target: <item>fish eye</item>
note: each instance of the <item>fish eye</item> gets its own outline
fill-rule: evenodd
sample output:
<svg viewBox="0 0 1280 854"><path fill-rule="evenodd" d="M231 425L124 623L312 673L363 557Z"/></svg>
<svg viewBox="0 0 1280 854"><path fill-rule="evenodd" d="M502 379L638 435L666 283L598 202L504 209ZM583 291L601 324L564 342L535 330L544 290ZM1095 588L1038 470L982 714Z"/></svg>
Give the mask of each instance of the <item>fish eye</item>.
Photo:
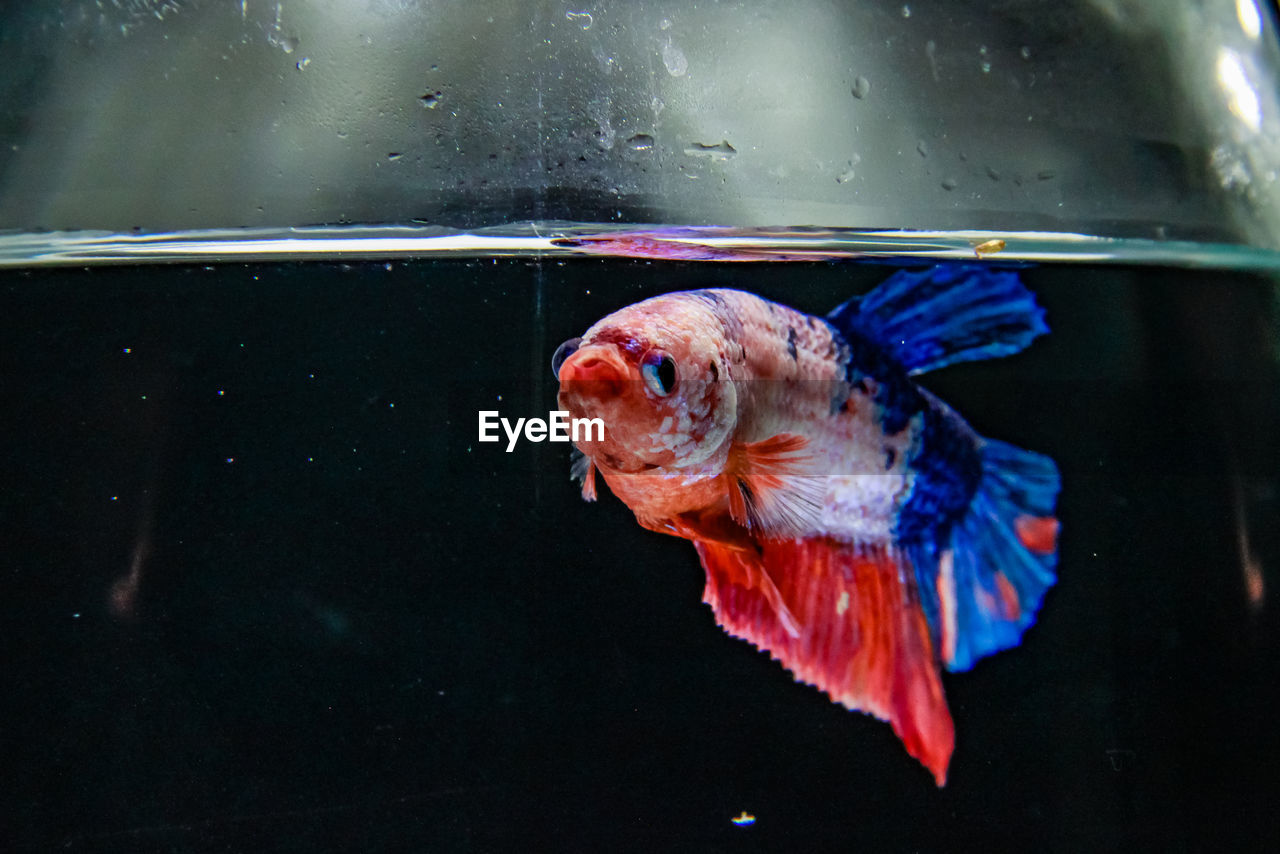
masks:
<svg viewBox="0 0 1280 854"><path fill-rule="evenodd" d="M641 373L647 387L654 394L661 397L667 396L673 392L677 383L676 366L671 356L660 351L652 350L645 354L641 364Z"/></svg>
<svg viewBox="0 0 1280 854"><path fill-rule="evenodd" d="M558 346L554 353L551 361L551 365L553 372L553 376L558 377L561 368L564 362L578 350L582 339L578 337L567 340Z"/></svg>

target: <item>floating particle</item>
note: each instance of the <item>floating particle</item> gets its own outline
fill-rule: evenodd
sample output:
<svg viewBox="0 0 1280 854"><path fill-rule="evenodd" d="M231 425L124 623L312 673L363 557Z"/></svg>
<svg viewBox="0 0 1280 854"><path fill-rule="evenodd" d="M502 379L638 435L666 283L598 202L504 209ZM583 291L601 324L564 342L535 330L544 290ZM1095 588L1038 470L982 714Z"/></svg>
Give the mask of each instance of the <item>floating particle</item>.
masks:
<svg viewBox="0 0 1280 854"><path fill-rule="evenodd" d="M742 827L753 825L756 820L755 816L743 810L738 816L731 818L731 822L737 826Z"/></svg>
<svg viewBox="0 0 1280 854"><path fill-rule="evenodd" d="M974 247L975 254L980 258L989 255L998 253L1005 249L1006 245L1005 241L1001 239L993 239L981 243Z"/></svg>
<svg viewBox="0 0 1280 854"><path fill-rule="evenodd" d="M935 81L940 81L940 77L936 57L937 46L934 40L928 40L925 45L925 53L928 60L932 76Z"/></svg>

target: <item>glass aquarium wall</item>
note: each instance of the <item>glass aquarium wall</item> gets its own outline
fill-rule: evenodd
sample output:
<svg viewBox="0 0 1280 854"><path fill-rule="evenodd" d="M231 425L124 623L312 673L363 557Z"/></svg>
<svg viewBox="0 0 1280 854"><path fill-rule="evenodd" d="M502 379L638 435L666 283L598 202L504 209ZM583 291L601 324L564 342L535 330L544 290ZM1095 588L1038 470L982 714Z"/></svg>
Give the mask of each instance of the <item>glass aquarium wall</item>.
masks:
<svg viewBox="0 0 1280 854"><path fill-rule="evenodd" d="M0 14L0 605L7 641L0 705L0 851L423 851L1278 850L1280 664L1280 65L1275 4L1261 0L991 0L504 3L391 0L69 0L4 6ZM547 424L596 406L609 413L600 443L558 441Z"/></svg>
<svg viewBox="0 0 1280 854"><path fill-rule="evenodd" d="M526 220L737 226L794 226L1078 232L1104 236L1207 240L1280 248L1280 108L1273 9L1261 0L1144 0L837 2L499 2L70 0L6 8L0 30L0 229L162 231L223 227L415 222L470 229Z"/></svg>

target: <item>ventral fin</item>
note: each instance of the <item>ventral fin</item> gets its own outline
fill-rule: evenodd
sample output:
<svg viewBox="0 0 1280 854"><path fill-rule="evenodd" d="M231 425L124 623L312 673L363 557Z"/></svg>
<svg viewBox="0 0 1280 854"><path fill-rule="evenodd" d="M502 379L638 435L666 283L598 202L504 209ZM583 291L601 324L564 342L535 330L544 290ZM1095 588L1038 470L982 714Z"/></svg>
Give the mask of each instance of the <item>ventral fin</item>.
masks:
<svg viewBox="0 0 1280 854"><path fill-rule="evenodd" d="M773 656L803 682L816 686L847 708L868 713L889 722L909 753L931 772L939 786L944 784L954 744L954 727L945 698L929 628L911 587L914 572L899 563L906 558L884 550L869 551L823 538L808 540L767 540L756 550L745 551L695 540L708 579L703 600L711 605L719 624L731 635L747 640ZM768 594L748 580L762 575L776 580L776 595L787 604L799 631L794 633L780 620Z"/></svg>
<svg viewBox="0 0 1280 854"><path fill-rule="evenodd" d="M587 456L575 447L572 451L570 472L572 480L580 484L583 499L588 502L594 502L598 497L595 474L596 470L593 461Z"/></svg>
<svg viewBox="0 0 1280 854"><path fill-rule="evenodd" d="M810 458L806 451L808 440L802 436L784 433L756 443L736 443L731 447L725 473L728 483L729 510L733 520L757 534L769 538L786 538L801 537L818 529L827 482L826 477L813 474L810 467Z"/></svg>

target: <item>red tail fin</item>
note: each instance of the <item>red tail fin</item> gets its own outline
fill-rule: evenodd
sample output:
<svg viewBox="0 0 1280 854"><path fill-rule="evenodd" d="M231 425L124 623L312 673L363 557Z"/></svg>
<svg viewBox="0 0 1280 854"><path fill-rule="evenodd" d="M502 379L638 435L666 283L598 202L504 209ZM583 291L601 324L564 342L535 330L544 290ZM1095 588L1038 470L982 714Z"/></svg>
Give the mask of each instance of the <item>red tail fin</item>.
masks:
<svg viewBox="0 0 1280 854"><path fill-rule="evenodd" d="M708 578L704 596L724 630L769 652L801 680L820 688L842 705L888 720L908 751L932 772L939 786L943 785L954 744L954 729L941 684L937 659L923 613L911 589L913 571L884 553L866 554L828 539L765 541L759 554L695 539ZM773 587L799 631L775 610L766 588ZM773 585L761 585L760 573L772 580Z"/></svg>

